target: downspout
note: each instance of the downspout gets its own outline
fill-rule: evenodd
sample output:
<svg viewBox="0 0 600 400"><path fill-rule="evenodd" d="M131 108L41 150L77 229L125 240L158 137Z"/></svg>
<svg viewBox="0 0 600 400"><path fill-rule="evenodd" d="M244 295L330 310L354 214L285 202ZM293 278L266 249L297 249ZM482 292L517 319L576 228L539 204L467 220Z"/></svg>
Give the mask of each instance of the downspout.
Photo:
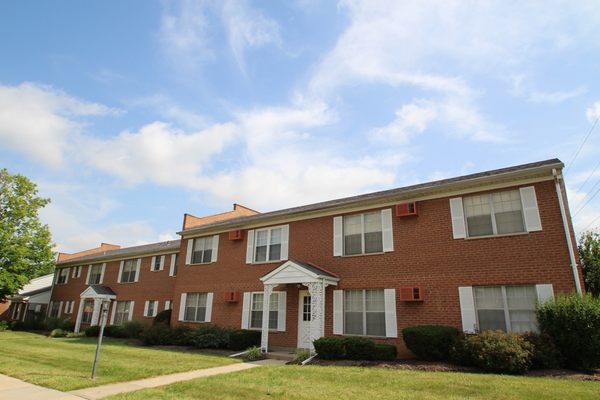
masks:
<svg viewBox="0 0 600 400"><path fill-rule="evenodd" d="M580 282L579 277L575 255L573 245L571 238L571 234L566 212L565 205L563 200L563 196L562 189L560 183L561 176L556 169L553 169L553 174L555 178L555 183L562 219L565 235L567 242L568 249L571 265L573 275L575 283L577 293L582 296L582 290Z"/></svg>

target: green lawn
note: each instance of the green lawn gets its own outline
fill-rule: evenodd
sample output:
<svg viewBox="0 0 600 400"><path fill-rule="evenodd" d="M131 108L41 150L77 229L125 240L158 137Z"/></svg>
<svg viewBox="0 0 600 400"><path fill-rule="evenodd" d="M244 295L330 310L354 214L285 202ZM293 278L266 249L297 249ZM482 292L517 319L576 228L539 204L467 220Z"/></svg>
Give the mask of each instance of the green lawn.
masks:
<svg viewBox="0 0 600 400"><path fill-rule="evenodd" d="M110 397L109 400L208 399L409 399L483 399L487 400L500 399L561 399L599 399L600 383L555 379L476 374L404 371L379 368L312 366L265 366L259 368L164 386Z"/></svg>
<svg viewBox="0 0 600 400"><path fill-rule="evenodd" d="M36 384L64 391L179 372L213 367L239 362L226 357L171 350L157 349L128 345L125 340L104 339L96 380L90 379L91 369L95 350L96 340L89 338L67 339L53 339L33 333L4 331L0 333L0 373L21 379Z"/></svg>

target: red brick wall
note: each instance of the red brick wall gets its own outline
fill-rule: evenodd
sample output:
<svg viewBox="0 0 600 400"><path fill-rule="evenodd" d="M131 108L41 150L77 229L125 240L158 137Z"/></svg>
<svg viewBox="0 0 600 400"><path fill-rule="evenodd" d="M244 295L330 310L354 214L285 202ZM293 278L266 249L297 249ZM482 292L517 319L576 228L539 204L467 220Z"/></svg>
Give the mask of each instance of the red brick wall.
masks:
<svg viewBox="0 0 600 400"><path fill-rule="evenodd" d="M554 182L546 181L535 185L543 231L507 236L453 240L448 197L420 202L418 217L403 218L393 217L394 252L373 255L333 257L333 217L325 217L289 223L289 258L318 265L340 276L339 289L364 288L398 288L402 286L423 286L427 300L421 303L397 302L397 316L399 332L405 327L422 324L444 324L461 327L458 287L474 285L527 284L552 283L556 292L570 292L575 290ZM233 304L223 301L223 291L260 291L263 287L259 278L279 266L281 262L254 265L245 264L246 241L229 241L225 232L220 237L218 263L180 267L175 286L173 322L177 319L180 296L182 292L214 292L212 322L222 326L241 327L242 301ZM286 332L270 334L270 344L276 346L295 346L297 341L298 289L296 285L286 285L275 290L287 290ZM332 287L328 287L326 293L325 335L332 335ZM182 243L180 259L185 260L186 239ZM402 340L385 340L400 346L402 351Z"/></svg>

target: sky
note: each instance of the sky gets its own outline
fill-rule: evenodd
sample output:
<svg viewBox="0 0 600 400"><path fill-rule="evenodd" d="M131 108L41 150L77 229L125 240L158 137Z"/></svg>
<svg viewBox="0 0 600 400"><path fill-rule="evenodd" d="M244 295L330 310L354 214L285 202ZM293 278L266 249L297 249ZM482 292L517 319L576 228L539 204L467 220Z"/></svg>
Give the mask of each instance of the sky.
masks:
<svg viewBox="0 0 600 400"><path fill-rule="evenodd" d="M600 4L596 1L330 1L300 0L283 2L255 1L96 1L58 0L50 2L0 1L0 167L29 177L52 202L39 213L43 222L49 224L57 251L72 252L98 246L101 241L128 246L177 238L185 213L201 216L231 210L234 202L263 212L558 157L566 164L565 177L576 233L600 227L600 31Z"/></svg>

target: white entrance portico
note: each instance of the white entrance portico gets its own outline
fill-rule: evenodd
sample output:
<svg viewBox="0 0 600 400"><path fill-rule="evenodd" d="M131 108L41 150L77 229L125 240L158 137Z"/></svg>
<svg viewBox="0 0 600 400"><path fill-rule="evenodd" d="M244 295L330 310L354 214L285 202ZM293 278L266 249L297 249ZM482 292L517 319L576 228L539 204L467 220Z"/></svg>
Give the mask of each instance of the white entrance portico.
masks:
<svg viewBox="0 0 600 400"><path fill-rule="evenodd" d="M263 310L261 344L262 352L268 352L270 296L276 286L288 284L299 284L304 286L309 290L300 292L298 327L298 346L308 348L314 354L313 341L324 336L325 288L330 285L337 285L339 278L333 274L312 264L293 260L289 260L260 279L264 283Z"/></svg>
<svg viewBox="0 0 600 400"><path fill-rule="evenodd" d="M81 298L80 302L74 331L79 333L84 313L84 309L86 305L86 301L90 301L94 304L91 309L91 318L89 321L90 326L98 325L101 310L103 302L111 302L116 299L116 294L109 287L98 285L91 285L81 293L80 298Z"/></svg>

